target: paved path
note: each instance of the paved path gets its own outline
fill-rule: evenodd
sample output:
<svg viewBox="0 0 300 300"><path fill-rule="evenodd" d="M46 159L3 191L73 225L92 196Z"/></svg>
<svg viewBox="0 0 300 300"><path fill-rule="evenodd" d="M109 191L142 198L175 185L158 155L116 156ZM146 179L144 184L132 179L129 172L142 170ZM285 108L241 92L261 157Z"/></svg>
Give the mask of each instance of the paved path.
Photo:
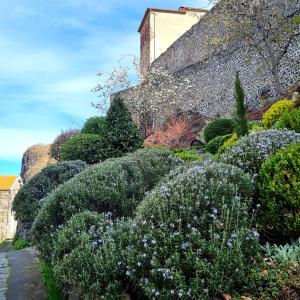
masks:
<svg viewBox="0 0 300 300"><path fill-rule="evenodd" d="M41 274L38 266L38 262L34 254L33 248L29 248L13 251L9 244L0 249L0 300L46 300L46 296Z"/></svg>

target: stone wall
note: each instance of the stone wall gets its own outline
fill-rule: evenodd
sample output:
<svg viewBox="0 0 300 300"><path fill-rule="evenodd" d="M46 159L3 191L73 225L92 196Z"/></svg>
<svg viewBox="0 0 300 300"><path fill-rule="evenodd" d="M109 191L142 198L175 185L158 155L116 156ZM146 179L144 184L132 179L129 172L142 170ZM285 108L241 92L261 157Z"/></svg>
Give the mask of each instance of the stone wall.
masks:
<svg viewBox="0 0 300 300"><path fill-rule="evenodd" d="M223 7L222 2L216 6L194 26L174 43L171 47L154 62L153 66L163 67L173 73L179 80L184 77L189 78L196 88L194 95L193 107L185 105L184 96L182 100L182 110L196 110L208 116L224 115L230 112L233 106L234 84L234 80L236 71L240 72L241 79L245 88L247 103L250 108L254 108L258 107L261 94L268 89L270 96L275 95L273 79L271 75L264 66L260 57L254 52L242 41L235 41L222 45L222 47L212 47L213 40L225 34L225 30L222 26L222 17L225 7ZM300 35L294 40L280 66L281 87L285 91L291 84L295 84L300 78ZM289 2L285 0L271 0L273 7L285 4L285 14L289 15L300 12L300 3L296 0ZM220 23L215 21L220 19Z"/></svg>
<svg viewBox="0 0 300 300"><path fill-rule="evenodd" d="M182 111L196 111L208 117L224 116L233 110L234 100L234 83L236 71L239 71L245 91L248 108L257 108L260 103L261 95L267 91L271 99L275 94L273 78L263 63L261 57L251 49L242 41L230 41L226 43L217 43L219 38L227 35L227 31L222 24L222 19L226 8L221 1L195 25L174 43L158 58L153 62L152 66L166 69L170 72L180 81L185 77L192 83L189 95L178 94L176 99ZM286 91L289 86L299 81L300 77L300 34L293 41L280 65L281 91ZM300 12L300 2L296 0L289 1L283 0L270 0L270 7L275 8L282 5L286 16L290 16ZM128 92L124 91L119 94L126 100ZM216 47L211 46L215 43ZM268 17L266 14L266 22Z"/></svg>

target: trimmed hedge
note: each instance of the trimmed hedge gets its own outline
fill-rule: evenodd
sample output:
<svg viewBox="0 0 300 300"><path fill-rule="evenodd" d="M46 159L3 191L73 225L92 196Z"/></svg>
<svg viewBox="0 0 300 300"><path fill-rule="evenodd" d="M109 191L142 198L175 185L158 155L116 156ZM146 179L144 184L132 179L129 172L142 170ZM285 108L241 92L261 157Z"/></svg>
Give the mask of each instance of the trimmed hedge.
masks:
<svg viewBox="0 0 300 300"><path fill-rule="evenodd" d="M264 128L267 129L271 128L279 119L284 113L290 111L295 105L292 101L284 99L273 104L263 116L262 119L262 123Z"/></svg>
<svg viewBox="0 0 300 300"><path fill-rule="evenodd" d="M259 183L260 197L262 205L262 221L267 230L275 231L278 235L294 238L298 238L300 234L300 143L297 143L279 151L273 155L263 164L259 174Z"/></svg>
<svg viewBox="0 0 300 300"><path fill-rule="evenodd" d="M206 151L212 154L217 154L220 147L227 141L232 137L232 134L227 134L229 135L219 136L218 136L214 138L208 142L205 148Z"/></svg>
<svg viewBox="0 0 300 300"><path fill-rule="evenodd" d="M80 160L84 161L89 164L93 164L99 162L103 160L103 144L101 136L94 134L86 134L82 133L75 136L68 140L61 146L60 153L61 160Z"/></svg>
<svg viewBox="0 0 300 300"><path fill-rule="evenodd" d="M257 176L261 166L263 162L269 158L269 156L273 154L277 151L288 146L293 143L300 142L300 134L293 131L283 130L268 130L253 133L248 136L244 137L238 141L235 145L227 149L223 155L222 153L220 160L222 162L238 166L246 172L248 172L255 177Z"/></svg>
<svg viewBox="0 0 300 300"><path fill-rule="evenodd" d="M105 117L100 117L96 116L88 119L86 121L81 131L81 133L90 134L96 134L102 136L105 132L106 121Z"/></svg>
<svg viewBox="0 0 300 300"><path fill-rule="evenodd" d="M296 108L283 114L275 125L276 128L285 128L290 130L294 130L299 133L300 133L300 108Z"/></svg>
<svg viewBox="0 0 300 300"><path fill-rule="evenodd" d="M32 223L37 215L41 205L41 200L55 189L61 184L67 181L82 171L86 168L86 163L79 161L67 161L59 163L47 167L30 179L28 183L21 187L14 199L13 205L13 209L17 220L26 223Z"/></svg>
<svg viewBox="0 0 300 300"><path fill-rule="evenodd" d="M214 138L218 136L222 136L234 133L235 129L235 124L234 120L230 119L220 119L209 122L203 130L204 138L207 143Z"/></svg>
<svg viewBox="0 0 300 300"><path fill-rule="evenodd" d="M53 238L52 234L60 226L64 224L75 214L84 210L89 210L99 212L111 212L114 218L124 216L132 216L138 203L142 200L146 192L150 190L171 170L178 164L182 162L170 152L161 150L149 149L147 150L140 150L122 158L106 160L105 162L89 167L74 178L62 185L48 197L46 201L34 222L32 230L34 241L43 256L48 259L51 254Z"/></svg>

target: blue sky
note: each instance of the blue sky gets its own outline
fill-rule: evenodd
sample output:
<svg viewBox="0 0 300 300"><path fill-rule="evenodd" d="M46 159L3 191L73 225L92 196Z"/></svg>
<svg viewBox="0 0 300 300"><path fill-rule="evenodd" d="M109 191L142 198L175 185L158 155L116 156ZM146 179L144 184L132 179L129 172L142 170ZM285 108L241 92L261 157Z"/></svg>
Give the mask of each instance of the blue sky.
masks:
<svg viewBox="0 0 300 300"><path fill-rule="evenodd" d="M36 0L0 0L0 174L16 174L20 172L21 161L23 152L30 146L37 143L51 143L61 129L81 127L85 119L98 113L90 104L97 102L97 95L90 90L96 85L98 79L96 73L101 70L113 67L121 56L127 54L139 55L139 37L137 29L146 8L151 7L176 9L180 6L207 7L207 0L188 0L184 1L170 0L159 1L137 0Z"/></svg>

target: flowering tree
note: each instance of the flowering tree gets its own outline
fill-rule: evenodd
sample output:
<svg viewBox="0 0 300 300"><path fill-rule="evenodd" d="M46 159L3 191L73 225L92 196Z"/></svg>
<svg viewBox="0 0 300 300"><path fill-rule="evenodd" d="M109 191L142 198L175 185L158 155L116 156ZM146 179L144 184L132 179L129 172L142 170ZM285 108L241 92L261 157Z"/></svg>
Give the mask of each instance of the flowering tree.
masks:
<svg viewBox="0 0 300 300"><path fill-rule="evenodd" d="M140 64L137 58L132 56L126 56L119 61L119 65L110 71L103 71L98 74L101 81L94 89L95 92L98 92L101 100L95 107L102 110L107 107L107 102L111 96L119 96L124 99L135 121L147 137L153 128L161 125L166 118L176 114L182 107L183 102L181 100L185 100L185 105L192 105L191 100L193 97L191 90L192 86L190 81L186 78L179 80L171 73L167 70L161 67L153 65L145 75L141 70ZM130 58L129 64L124 64L124 58ZM193 94L195 91L195 87L193 87Z"/></svg>
<svg viewBox="0 0 300 300"><path fill-rule="evenodd" d="M251 49L262 58L264 65L272 75L274 82L275 91L277 95L281 95L280 75L279 70L280 64L284 58L289 59L286 55L296 36L300 35L299 27L300 21L299 8L299 4L298 0L293 0L279 1L275 5L273 1L267 0L210 0L214 4L219 3L223 6L221 20L218 19L218 23L221 23L225 30L223 30L220 37L212 40L221 43L241 39L249 45Z"/></svg>

